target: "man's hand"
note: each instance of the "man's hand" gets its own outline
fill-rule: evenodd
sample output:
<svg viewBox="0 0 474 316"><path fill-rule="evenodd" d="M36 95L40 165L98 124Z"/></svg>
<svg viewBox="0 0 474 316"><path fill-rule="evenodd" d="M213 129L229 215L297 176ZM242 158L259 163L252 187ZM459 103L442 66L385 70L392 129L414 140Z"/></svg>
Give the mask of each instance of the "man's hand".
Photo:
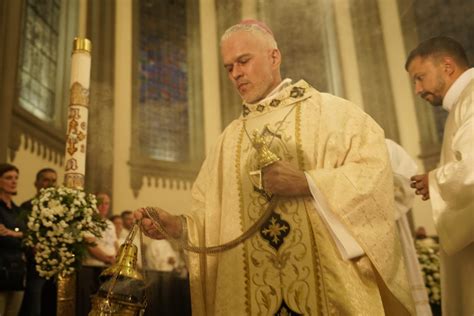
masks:
<svg viewBox="0 0 474 316"><path fill-rule="evenodd" d="M102 261L106 264L110 265L115 263L115 256L107 255L105 255L105 256L101 258L101 262Z"/></svg>
<svg viewBox="0 0 474 316"><path fill-rule="evenodd" d="M174 238L180 238L183 230L182 224L179 216L174 216L163 210L155 207L156 212L158 216L159 221L164 229L169 234ZM152 219L149 218L144 208L140 208L134 212L134 216L136 220L140 223L143 233L147 236L154 239L165 239L166 237L160 233L152 222Z"/></svg>
<svg viewBox="0 0 474 316"><path fill-rule="evenodd" d="M429 186L428 173L424 174L418 175L411 177L411 187L415 189L415 194L420 195L422 196L422 200L427 200L430 198L429 193Z"/></svg>
<svg viewBox="0 0 474 316"><path fill-rule="evenodd" d="M276 195L289 197L294 196L308 195L311 194L304 172L293 167L290 163L283 161L278 161L266 167L262 170L263 174L263 187L265 191Z"/></svg>

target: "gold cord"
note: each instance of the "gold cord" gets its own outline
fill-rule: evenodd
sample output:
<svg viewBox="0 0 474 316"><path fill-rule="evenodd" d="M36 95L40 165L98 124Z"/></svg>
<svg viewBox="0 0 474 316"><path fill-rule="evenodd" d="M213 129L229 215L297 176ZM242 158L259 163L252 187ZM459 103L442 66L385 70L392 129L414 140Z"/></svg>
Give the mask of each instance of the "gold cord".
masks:
<svg viewBox="0 0 474 316"><path fill-rule="evenodd" d="M229 250L239 245L255 234L268 219L276 208L279 198L274 195L269 197L268 204L264 212L260 218L252 224L248 230L236 238L223 244L206 247L196 246L189 243L186 232L186 220L182 221L183 232L181 238L175 238L171 236L161 224L158 211L152 207L148 207L144 208L145 213L151 221L153 226L168 240L185 250L196 253L205 254L215 254ZM269 145L263 142L262 146L254 146L260 157L268 158L270 156L264 153L266 152L271 155L270 161L260 162L261 168L262 168L281 159L269 150L269 148L276 136L282 127L286 119L299 103L295 103L285 115L282 121L280 121L277 129L274 133ZM243 122L243 127L247 136L253 145L252 138L249 134L246 127L246 118Z"/></svg>
<svg viewBox="0 0 474 316"><path fill-rule="evenodd" d="M267 220L270 216L276 207L278 202L278 196L273 196L269 201L264 213L262 215L257 221L253 223L251 227L241 235L230 241L220 245L205 247L196 246L189 243L186 235L179 239L172 237L163 227L159 219L159 215L155 208L149 207L144 208L145 212L151 221L153 225L164 237L178 246L188 251L196 253L207 254L215 254L229 250L235 247L249 238L254 235Z"/></svg>

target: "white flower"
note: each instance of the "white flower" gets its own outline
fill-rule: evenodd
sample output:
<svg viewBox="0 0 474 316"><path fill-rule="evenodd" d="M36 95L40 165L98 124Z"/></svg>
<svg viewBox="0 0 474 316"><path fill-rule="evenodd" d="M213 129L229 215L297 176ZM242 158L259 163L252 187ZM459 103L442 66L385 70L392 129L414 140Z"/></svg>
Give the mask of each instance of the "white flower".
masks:
<svg viewBox="0 0 474 316"><path fill-rule="evenodd" d="M35 256L37 270L41 277L49 278L61 273L72 273L81 260L80 255L85 251L78 251L86 246L83 237L86 232L98 235L107 227L104 221L92 216L96 209L97 200L93 194L86 195L83 191L69 188L60 187L43 189L38 197L32 201L33 207L28 219L27 225L26 244L36 249Z"/></svg>
<svg viewBox="0 0 474 316"><path fill-rule="evenodd" d="M418 255L419 260L428 294L430 303L440 305L441 301L440 278L439 255L438 257L439 246L434 240L430 239L426 239L424 240L417 240L415 244Z"/></svg>

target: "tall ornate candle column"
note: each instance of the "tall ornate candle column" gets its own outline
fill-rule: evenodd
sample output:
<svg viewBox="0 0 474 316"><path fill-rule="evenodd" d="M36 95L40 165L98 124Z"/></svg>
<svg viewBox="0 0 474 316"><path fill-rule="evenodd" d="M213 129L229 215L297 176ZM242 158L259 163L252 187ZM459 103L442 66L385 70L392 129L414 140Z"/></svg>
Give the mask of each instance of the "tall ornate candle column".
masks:
<svg viewBox="0 0 474 316"><path fill-rule="evenodd" d="M91 59L91 41L85 38L75 38L73 48L71 66L70 101L68 115L65 162L65 174L64 185L70 188L83 189L84 185L85 173L87 130L88 116L89 94ZM75 295L76 279L75 274L65 275L58 275L57 302L57 315L63 315L74 316L75 312Z"/></svg>

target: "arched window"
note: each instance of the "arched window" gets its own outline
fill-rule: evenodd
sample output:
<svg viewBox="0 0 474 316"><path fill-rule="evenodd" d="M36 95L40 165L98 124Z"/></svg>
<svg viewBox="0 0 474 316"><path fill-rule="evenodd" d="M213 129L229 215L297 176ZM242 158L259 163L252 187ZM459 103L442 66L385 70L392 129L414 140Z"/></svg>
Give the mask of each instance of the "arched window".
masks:
<svg viewBox="0 0 474 316"><path fill-rule="evenodd" d="M197 172L203 157L203 130L201 101L199 11L197 2L189 0L142 0L135 3L134 12L134 50L133 79L134 85L133 108L132 147L130 166L132 171L132 187L136 195L141 186L143 176L184 181L193 180Z"/></svg>
<svg viewBox="0 0 474 316"><path fill-rule="evenodd" d="M69 68L71 47L77 24L77 5L74 1L56 0L45 0L41 1L22 1L21 13L18 60L18 67L16 77L16 101L13 107L13 122L10 134L10 147L13 154L18 149L21 134L31 141L27 143L36 143L36 148L44 148L41 152L44 156L49 152L49 158L56 161L61 160L64 153L65 117L68 104Z"/></svg>

